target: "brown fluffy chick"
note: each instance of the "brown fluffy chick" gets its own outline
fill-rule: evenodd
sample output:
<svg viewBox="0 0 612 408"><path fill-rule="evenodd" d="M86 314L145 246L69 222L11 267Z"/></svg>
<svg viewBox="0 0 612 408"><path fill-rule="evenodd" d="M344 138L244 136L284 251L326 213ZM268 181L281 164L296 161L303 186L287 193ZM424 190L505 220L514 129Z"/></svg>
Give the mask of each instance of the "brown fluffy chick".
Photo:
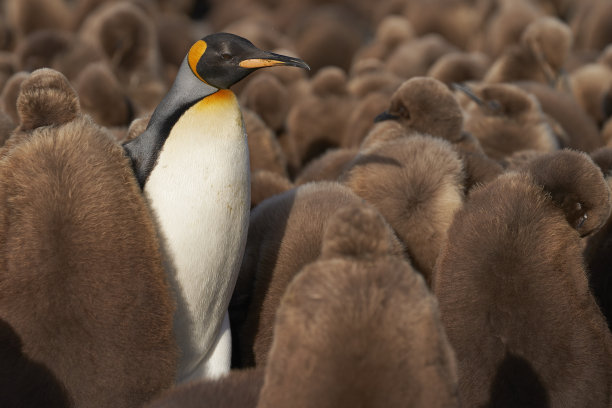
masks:
<svg viewBox="0 0 612 408"><path fill-rule="evenodd" d="M293 24L290 34L294 41L295 50L302 59L308 62L314 74L325 66L335 66L348 71L355 54L365 39L368 32L367 24L349 7L339 3L338 4L311 8L306 10Z"/></svg>
<svg viewBox="0 0 612 408"><path fill-rule="evenodd" d="M454 52L458 51L457 47L449 43L445 38L438 34L427 34L421 37L418 37L399 46L395 50L386 60L386 68L392 73L402 78L407 79L418 76L424 76L433 64L443 55L450 52Z"/></svg>
<svg viewBox="0 0 612 408"><path fill-rule="evenodd" d="M356 407L458 407L456 362L440 321L437 303L422 279L406 261L393 253L393 234L380 215L372 209L351 206L338 210L330 219L324 231L321 255L318 260L304 267L289 285L283 297L275 320L274 335L258 407Z"/></svg>
<svg viewBox="0 0 612 408"><path fill-rule="evenodd" d="M600 171L584 153L566 150L545 155L531 162L528 171L507 173L471 193L463 208L456 214L448 233L448 241L440 255L434 274L433 289L439 301L442 319L451 344L455 350L459 369L459 388L462 404L469 407L492 406L608 407L610 403L610 382L612 337L590 292L582 255L584 243L581 237L592 233L602 226L610 213L610 192Z"/></svg>
<svg viewBox="0 0 612 408"><path fill-rule="evenodd" d="M456 211L462 206L464 195L463 191L465 177L461 160L448 142L425 136L414 136L382 144L359 154L348 167L340 180L358 195L377 208L388 221L404 244L415 268L421 272L428 283L439 251L446 238L446 232Z"/></svg>
<svg viewBox="0 0 612 408"><path fill-rule="evenodd" d="M15 123L19 123L20 119L17 110L17 98L19 94L21 83L29 76L29 72L21 71L12 75L7 81L0 95L0 107L10 118Z"/></svg>
<svg viewBox="0 0 612 408"><path fill-rule="evenodd" d="M91 46L101 50L107 63L134 103L137 115L154 109L167 91L167 87L163 81L163 70L155 27L151 17L144 9L131 2L109 2L102 5L91 12L80 27L79 36Z"/></svg>
<svg viewBox="0 0 612 408"><path fill-rule="evenodd" d="M284 128L287 116L290 106L289 92L275 75L263 72L258 75L249 81L240 94L240 101L241 107L245 107L253 111L264 121L267 126L275 132L278 132Z"/></svg>
<svg viewBox="0 0 612 408"><path fill-rule="evenodd" d="M71 81L75 79L85 67L91 63L103 60L103 53L97 48L89 45L78 36L72 33L58 30L37 30L26 37L20 42L16 51L18 68L22 70L29 71L45 67L49 67L58 70L68 77Z"/></svg>
<svg viewBox="0 0 612 408"><path fill-rule="evenodd" d="M493 160L486 156L478 140L472 135L463 131L463 116L459 103L448 87L436 79L424 77L418 77L407 81L398 89L392 97L389 109L376 118L377 122L363 140L360 149L365 153L376 146L391 140L406 138L415 135L429 135L450 141L463 162L466 173L464 188L468 191L473 185L485 182L497 176L502 170L501 166Z"/></svg>
<svg viewBox="0 0 612 408"><path fill-rule="evenodd" d="M67 31L71 29L73 24L71 12L67 2L60 0L6 0L4 6L7 18L14 26L18 40L35 31L47 29L54 29Z"/></svg>
<svg viewBox="0 0 612 408"><path fill-rule="evenodd" d="M4 87L4 86L8 80L16 71L16 65L15 56L13 52L5 51L0 51L0 92Z"/></svg>
<svg viewBox="0 0 612 408"><path fill-rule="evenodd" d="M612 31L610 28L610 21L612 21L612 4L605 0L591 0L589 1L583 1L576 3L576 10L572 18L571 23L576 39L575 41L577 49L594 50L602 50L607 46L612 43Z"/></svg>
<svg viewBox="0 0 612 408"><path fill-rule="evenodd" d="M412 40L415 36L414 29L411 22L407 18L397 15L389 15L378 23L374 37L370 42L362 46L356 53L352 65L360 61L368 59L375 59L383 62L401 43Z"/></svg>
<svg viewBox="0 0 612 408"><path fill-rule="evenodd" d="M569 27L559 19L547 16L539 18L527 26L521 37L520 43L507 49L491 66L484 78L484 82L493 83L509 82L517 80L532 80L542 82L553 86L557 85L562 74L562 69L572 45L572 33Z"/></svg>
<svg viewBox="0 0 612 408"><path fill-rule="evenodd" d="M612 330L612 279L610 279L609 267L612 261L612 217L609 217L604 226L598 231L588 238L587 244L584 252L585 262L588 268L590 288L607 322L609 328ZM612 147L603 147L591 153L591 158L600 168L609 187L612 187Z"/></svg>
<svg viewBox="0 0 612 408"><path fill-rule="evenodd" d="M198 40L193 29L193 24L188 15L184 14L162 12L157 15L155 27L156 31L156 37L159 43L160 56L166 67L166 73L170 67L175 68L170 70L174 77L183 59L188 52L192 44Z"/></svg>
<svg viewBox="0 0 612 408"><path fill-rule="evenodd" d="M347 205L368 205L347 187L335 182L320 182L306 184L267 199L256 206L251 214L248 237L243 261L229 309L234 344L233 367L259 366L265 364L272 340L274 317L282 296L288 284L303 266L315 260L321 254L321 241L325 226L334 212ZM401 244L397 241L397 254L403 254Z"/></svg>
<svg viewBox="0 0 612 408"><path fill-rule="evenodd" d="M455 97L445 84L433 78L423 77L415 77L404 82L392 95L388 109L376 119L380 121L389 119L396 120L409 131L434 136L453 142L460 140L463 122L463 117L461 109Z"/></svg>
<svg viewBox="0 0 612 408"><path fill-rule="evenodd" d="M10 136L12 132L16 126L12 120L4 111L0 109L0 147L2 147L5 142Z"/></svg>
<svg viewBox="0 0 612 408"><path fill-rule="evenodd" d="M256 113L247 108L242 108L243 117L248 138L248 142L250 159L250 167L251 171L260 170L265 170L273 172L285 177L287 176L287 160L281 146L274 133Z"/></svg>
<svg viewBox="0 0 612 408"><path fill-rule="evenodd" d="M300 185L316 181L337 181L348 165L355 157L359 153L359 148L336 148L328 150L322 155L308 163L301 171L295 179L295 184Z"/></svg>
<svg viewBox="0 0 612 408"><path fill-rule="evenodd" d="M161 396L145 406L145 408L199 408L203 407L210 408L256 408L264 377L263 369L246 369L244 370L233 370L226 376L216 379L203 380L189 383L174 387L166 392Z"/></svg>
<svg viewBox="0 0 612 408"><path fill-rule="evenodd" d="M0 292L0 319L9 324L22 343L25 356L48 369L62 386L73 406L108 407L132 407L141 405L172 384L175 376L177 354L172 329L174 306L163 267L156 231L147 206L123 149L113 141L107 132L80 113L76 94L64 76L55 71L44 69L33 72L22 84L18 105L21 124L11 139L14 143L0 157ZM30 395L33 391L28 383L24 387L10 391L15 395Z"/></svg>
<svg viewBox="0 0 612 408"><path fill-rule="evenodd" d="M275 195L280 194L293 188L294 184L285 176L278 173L267 170L260 169L251 172L251 203L250 208L252 209L265 200Z"/></svg>
<svg viewBox="0 0 612 408"><path fill-rule="evenodd" d="M382 93L389 96L402 84L403 80L399 77L391 72L385 67L384 63L376 59L364 59L356 62L351 66L350 76L347 88L350 93L359 99L363 99L373 93Z"/></svg>
<svg viewBox="0 0 612 408"><path fill-rule="evenodd" d="M430 33L437 33L461 49L468 49L474 37L480 34L482 24L489 6L488 2L478 1L413 0L405 3L403 13L413 24L416 34L420 36Z"/></svg>
<svg viewBox="0 0 612 408"><path fill-rule="evenodd" d="M342 145L347 119L353 111L356 102L354 97L347 92L347 78L344 71L336 67L327 67L320 70L311 81L311 94L296 102L291 108L287 117L287 125L288 133L286 137L290 139L298 169L330 148L338 147Z"/></svg>
<svg viewBox="0 0 612 408"><path fill-rule="evenodd" d="M571 73L570 78L571 90L576 100L581 106L600 127L612 113L612 106L608 110L606 104L607 98L610 98L610 90L612 87L612 67L599 63L593 63L584 65Z"/></svg>
<svg viewBox="0 0 612 408"><path fill-rule="evenodd" d="M593 151L602 145L602 141L595 123L573 97L566 92L556 90L542 83L531 81L520 81L515 83L515 85L535 96L538 100L543 111L562 127L567 140L560 139L560 144L564 147L581 150L587 152Z"/></svg>
<svg viewBox="0 0 612 408"><path fill-rule="evenodd" d="M125 94L121 85L112 72L105 63L95 63L87 66L80 74L76 80L75 84L79 97L83 111L91 115L98 124L109 127L124 126L128 126L132 120L134 114L131 101Z"/></svg>
<svg viewBox="0 0 612 408"><path fill-rule="evenodd" d="M612 118L609 118L603 126L602 130L601 131L601 139L607 147L612 147Z"/></svg>
<svg viewBox="0 0 612 408"><path fill-rule="evenodd" d="M440 57L429 69L426 76L434 78L444 83L450 87L454 83L459 83L476 80L481 80L484 76L490 64L489 58L485 54L476 52L451 52Z"/></svg>
<svg viewBox="0 0 612 408"><path fill-rule="evenodd" d="M359 100L356 104L347 121L342 140L342 147L351 148L356 148L360 146L363 140L375 124L374 120L380 113L386 109L389 104L389 100L391 95L384 92L372 92Z"/></svg>
<svg viewBox="0 0 612 408"><path fill-rule="evenodd" d="M455 86L468 95L471 100L464 106L465 118L464 129L478 139L485 153L491 158L499 160L521 150L533 150L541 152L549 152L559 149L559 144L538 101L534 96L511 84L481 84L469 88L465 86Z"/></svg>
<svg viewBox="0 0 612 408"><path fill-rule="evenodd" d="M502 1L489 2L489 8L484 26L484 32L480 35L475 37L473 46L477 46L477 48L493 58L497 58L500 55L509 47L520 42L521 35L527 26L532 22L544 14L531 0L500 0Z"/></svg>

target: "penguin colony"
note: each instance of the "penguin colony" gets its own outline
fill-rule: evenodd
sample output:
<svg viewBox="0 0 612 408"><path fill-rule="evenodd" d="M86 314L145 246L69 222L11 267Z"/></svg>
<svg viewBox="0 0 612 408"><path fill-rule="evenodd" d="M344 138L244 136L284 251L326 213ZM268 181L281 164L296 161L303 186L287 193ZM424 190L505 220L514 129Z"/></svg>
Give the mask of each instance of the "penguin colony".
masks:
<svg viewBox="0 0 612 408"><path fill-rule="evenodd" d="M234 1L5 0L0 6L0 406L7 407L607 407L612 406L612 35L612 4L606 0L532 0ZM220 84L199 60L214 43L200 40L220 31L240 35L262 50L300 57L312 70L280 67L260 69L223 91L251 71ZM179 148L201 158L194 167L174 169L193 186L170 196L164 170L176 166ZM209 92L232 109L212 111L188 103L169 129L166 118L177 97L205 101ZM194 277L218 272L198 270L216 262L232 272L223 280L183 281L178 271L191 270ZM244 187L238 195L198 183L214 171L222 181ZM226 129L241 137L238 144L205 142ZM237 198L241 206L208 215L214 203ZM268 55L239 56L247 60L279 58ZM192 138L186 145L175 141L178 134ZM302 65L297 58L287 58L284 65ZM215 71L222 77L237 69Z"/></svg>

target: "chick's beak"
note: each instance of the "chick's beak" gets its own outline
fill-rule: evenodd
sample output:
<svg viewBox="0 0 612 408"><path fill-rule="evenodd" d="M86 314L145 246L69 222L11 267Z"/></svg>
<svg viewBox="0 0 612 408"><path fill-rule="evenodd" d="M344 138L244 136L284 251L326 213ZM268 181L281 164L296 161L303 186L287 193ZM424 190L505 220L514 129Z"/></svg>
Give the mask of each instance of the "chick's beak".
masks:
<svg viewBox="0 0 612 408"><path fill-rule="evenodd" d="M303 61L301 59L268 52L261 52L249 58L242 60L238 65L243 68L254 69L265 67L278 66L293 66L305 69L310 71L310 67Z"/></svg>

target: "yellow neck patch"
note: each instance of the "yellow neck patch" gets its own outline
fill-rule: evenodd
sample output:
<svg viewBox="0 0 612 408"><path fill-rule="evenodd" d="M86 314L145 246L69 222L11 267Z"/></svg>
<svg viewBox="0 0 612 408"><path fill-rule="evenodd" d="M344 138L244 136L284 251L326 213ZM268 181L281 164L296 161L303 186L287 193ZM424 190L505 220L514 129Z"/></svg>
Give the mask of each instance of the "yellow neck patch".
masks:
<svg viewBox="0 0 612 408"><path fill-rule="evenodd" d="M203 82L206 83L206 82L198 73L196 67L198 62L204 53L207 47L206 41L199 40L191 47L188 53L188 63L194 75Z"/></svg>
<svg viewBox="0 0 612 408"><path fill-rule="evenodd" d="M222 89L210 95L209 95L194 105L194 110L198 111L202 110L219 109L228 109L230 106L235 105L237 106L236 95L230 90Z"/></svg>

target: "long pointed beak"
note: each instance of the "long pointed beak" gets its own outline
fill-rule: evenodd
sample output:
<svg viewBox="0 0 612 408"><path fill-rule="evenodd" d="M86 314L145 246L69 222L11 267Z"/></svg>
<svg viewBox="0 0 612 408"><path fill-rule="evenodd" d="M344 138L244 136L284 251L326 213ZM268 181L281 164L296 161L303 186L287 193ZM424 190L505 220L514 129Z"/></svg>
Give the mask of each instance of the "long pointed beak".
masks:
<svg viewBox="0 0 612 408"><path fill-rule="evenodd" d="M267 52L263 52L255 57L242 60L238 65L243 68L254 69L265 67L278 66L292 66L310 70L310 67L302 60L298 58Z"/></svg>
<svg viewBox="0 0 612 408"><path fill-rule="evenodd" d="M466 85L457 83L452 83L452 88L455 90L459 90L465 94L477 104L481 107L485 107L495 111L499 109L499 105L496 101L492 101L486 102L484 101L475 94L474 93L471 88Z"/></svg>

